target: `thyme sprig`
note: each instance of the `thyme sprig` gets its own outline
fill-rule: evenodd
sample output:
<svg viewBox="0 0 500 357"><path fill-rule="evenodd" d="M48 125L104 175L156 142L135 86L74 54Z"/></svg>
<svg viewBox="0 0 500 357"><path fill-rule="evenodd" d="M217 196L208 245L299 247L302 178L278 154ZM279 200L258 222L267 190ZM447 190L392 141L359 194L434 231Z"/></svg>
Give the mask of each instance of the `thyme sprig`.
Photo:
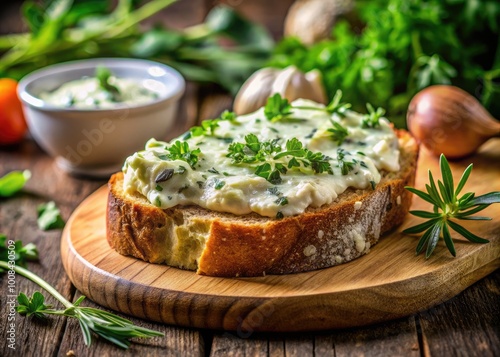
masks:
<svg viewBox="0 0 500 357"><path fill-rule="evenodd" d="M402 232L411 234L424 232L416 248L416 255L420 254L423 250L425 245L427 245L425 257L429 258L435 249L440 238L442 236L448 249L453 256L457 256L450 232L450 228L457 232L468 240L475 243L488 243L486 239L479 237L451 219L462 220L491 220L491 217L477 216L472 215L483 210L493 203L500 203L500 192L492 192L476 197L474 192L470 192L459 196L471 173L473 166L471 163L465 170L456 188L454 188L454 182L449 164L445 156L441 154L440 161L440 167L442 179L437 181L437 186L430 169L429 172L429 184L425 185L426 192L410 187L404 187L409 191L415 194L429 203L433 204L433 211L410 211L410 213L418 217L427 219L426 222L413 226Z"/></svg>
<svg viewBox="0 0 500 357"><path fill-rule="evenodd" d="M30 297L23 293L19 294L17 298L18 302L16 309L19 314L41 318L46 318L46 315L57 315L75 318L79 321L86 345L90 346L92 339L92 332L109 341L125 349L131 345L129 339L137 337L146 338L165 335L163 333L137 326L130 321L109 312L94 308L79 306L86 296L81 296L73 304L63 296L51 285L36 274L21 266L25 264L25 260L38 260L38 253L35 245L31 243L25 246L19 241L6 241L5 235L0 235L0 271L12 271L30 280L46 291L64 305L65 309L61 310L52 309L52 306L45 304L45 297L41 292L36 292ZM15 246L14 250L15 254L14 261L8 260L5 253L9 254L5 243Z"/></svg>
<svg viewBox="0 0 500 357"><path fill-rule="evenodd" d="M233 164L248 164L255 168L255 174L266 179L273 184L277 184L281 182L281 174L285 174L289 170L297 170L310 173L326 173L333 174L330 162L330 158L319 152L315 153L304 147L303 143L295 138L287 140L284 149L278 139L266 141L259 141L258 137L254 134L249 134L245 136L245 143L233 142L229 147L227 157L232 158Z"/></svg>

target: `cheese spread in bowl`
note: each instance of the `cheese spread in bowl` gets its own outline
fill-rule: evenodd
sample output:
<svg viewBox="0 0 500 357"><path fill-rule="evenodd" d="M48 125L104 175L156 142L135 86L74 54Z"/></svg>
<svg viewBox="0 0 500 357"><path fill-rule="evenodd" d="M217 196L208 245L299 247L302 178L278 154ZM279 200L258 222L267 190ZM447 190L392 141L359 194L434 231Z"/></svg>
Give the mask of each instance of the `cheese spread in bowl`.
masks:
<svg viewBox="0 0 500 357"><path fill-rule="evenodd" d="M143 147L145 141L156 135L164 137L175 124L177 105L184 91L185 83L181 75L171 67L151 61L135 59L107 58L67 62L47 67L28 74L19 82L18 91L31 135L42 148L54 158L59 167L73 174L89 176L107 177L120 169L125 158ZM105 69L109 72L104 77L102 69L99 79L95 78L99 68Z"/></svg>

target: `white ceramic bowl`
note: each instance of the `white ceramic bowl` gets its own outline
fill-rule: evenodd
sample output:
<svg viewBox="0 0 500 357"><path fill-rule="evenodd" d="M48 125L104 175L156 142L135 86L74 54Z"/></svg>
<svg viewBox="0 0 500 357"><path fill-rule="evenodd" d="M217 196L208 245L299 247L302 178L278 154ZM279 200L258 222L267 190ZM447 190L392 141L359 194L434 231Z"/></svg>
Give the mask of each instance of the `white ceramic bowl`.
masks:
<svg viewBox="0 0 500 357"><path fill-rule="evenodd" d="M32 72L23 78L18 84L18 94L22 102L26 120L31 134L37 143L54 158L59 166L70 173L91 176L105 176L120 170L125 158L134 152L142 149L149 138L163 139L175 123L176 112L179 100L185 90L185 82L181 75L169 66L146 60L102 58L61 63ZM94 76L95 68L101 65L107 67L117 77L134 79L141 83L154 83L159 89L158 98L151 102L134 106L121 106L111 109L82 109L58 107L45 102L39 98L40 93L55 90L64 83L87 76Z"/></svg>

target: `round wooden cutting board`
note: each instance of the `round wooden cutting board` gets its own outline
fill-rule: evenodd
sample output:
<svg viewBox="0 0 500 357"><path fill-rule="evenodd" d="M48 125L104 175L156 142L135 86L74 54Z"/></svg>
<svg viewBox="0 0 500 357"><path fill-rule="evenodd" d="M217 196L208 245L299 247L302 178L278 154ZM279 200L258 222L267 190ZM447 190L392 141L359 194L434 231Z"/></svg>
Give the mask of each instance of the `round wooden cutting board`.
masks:
<svg viewBox="0 0 500 357"><path fill-rule="evenodd" d="M255 331L301 331L358 326L406 316L446 301L500 266L500 204L492 205L483 214L492 217L492 221L462 221L463 225L478 235L491 240L489 244L472 244L452 232L458 256L454 259L441 241L432 256L427 261L423 255L414 256L418 237L400 234L402 230L422 220L409 215L401 227L381 239L369 254L346 264L326 269L298 274L249 278L216 278L197 275L193 272L144 262L130 257L121 256L107 245L105 230L106 209L108 189L103 187L86 199L74 212L63 232L61 250L64 267L74 285L85 295L97 303L129 315L170 324L203 328L232 330L244 337ZM477 195L500 189L500 139L489 141L476 156L451 164L456 183L466 166L473 161L474 167L469 182L463 192L474 191ZM416 186L421 189L427 181L427 169L431 169L435 177L439 177L438 159L421 150ZM415 196L412 209L429 209L428 205Z"/></svg>

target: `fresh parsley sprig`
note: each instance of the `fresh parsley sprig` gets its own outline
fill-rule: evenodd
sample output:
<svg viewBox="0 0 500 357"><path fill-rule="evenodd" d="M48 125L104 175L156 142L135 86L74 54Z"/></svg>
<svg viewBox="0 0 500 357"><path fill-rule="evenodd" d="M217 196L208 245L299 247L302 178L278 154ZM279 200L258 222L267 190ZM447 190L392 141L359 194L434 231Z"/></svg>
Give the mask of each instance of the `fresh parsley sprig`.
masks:
<svg viewBox="0 0 500 357"><path fill-rule="evenodd" d="M181 160L186 162L193 168L197 163L199 159L199 155L201 154L201 150L198 148L192 150L187 142L178 140L168 148L169 153L168 155L164 155L160 157L161 159L176 160Z"/></svg>
<svg viewBox="0 0 500 357"><path fill-rule="evenodd" d="M294 138L287 141L284 149L277 139L261 142L255 134L248 134L245 138L245 143L233 142L228 148L228 152L227 157L232 158L233 164L249 164L255 167L255 174L266 179L273 184L277 184L281 182L281 174L285 174L290 169L296 169L300 171L307 172L321 173L325 172L333 174L330 162L330 158L319 152L314 153L305 147L298 139Z"/></svg>
<svg viewBox="0 0 500 357"><path fill-rule="evenodd" d="M81 302L86 298L82 296L73 304L65 298L52 286L37 275L27 269L20 266L23 262L22 255L25 260L38 258L38 253L35 246L29 244L23 247L21 242L18 247L17 240L15 249L16 253L16 264L12 264L3 255L4 249L8 250L4 244L0 245L0 271L12 270L16 273L27 278L45 290L64 305L66 309L60 310L53 310L50 305L45 305L45 297L40 292L36 292L30 297L21 292L17 297L19 305L15 309L21 314L38 318L44 318L50 314L70 317L78 319L84 337L84 341L87 346L90 346L92 339L92 332L109 341L125 349L130 346L130 338L140 337L143 338L165 335L163 333L134 325L131 321L105 311L93 308L80 306ZM4 236L0 236L0 240L5 240ZM17 256L18 252L20 255L19 259Z"/></svg>
<svg viewBox="0 0 500 357"><path fill-rule="evenodd" d="M425 185L426 192L410 187L404 187L409 191L415 194L429 203L433 204L433 211L409 211L415 216L427 219L426 222L413 226L403 231L405 233L424 233L419 242L416 249L416 254L420 254L423 250L425 245L427 245L425 257L429 258L435 249L442 234L442 236L448 249L453 256L457 256L449 227L468 240L475 243L488 243L486 239L479 237L451 219L462 220L491 220L491 218L482 216L474 216L472 215L483 210L493 203L500 203L500 192L492 192L476 197L474 192L470 192L459 196L471 173L473 166L471 163L465 170L456 188L454 188L454 182L449 164L445 156L441 154L440 159L440 167L442 179L437 181L437 186L430 169L429 172L429 184Z"/></svg>
<svg viewBox="0 0 500 357"><path fill-rule="evenodd" d="M268 120L272 122L276 122L284 119L289 118L292 113L292 106L287 98L282 98L279 93L275 93L274 95L269 97L264 108L264 114Z"/></svg>

